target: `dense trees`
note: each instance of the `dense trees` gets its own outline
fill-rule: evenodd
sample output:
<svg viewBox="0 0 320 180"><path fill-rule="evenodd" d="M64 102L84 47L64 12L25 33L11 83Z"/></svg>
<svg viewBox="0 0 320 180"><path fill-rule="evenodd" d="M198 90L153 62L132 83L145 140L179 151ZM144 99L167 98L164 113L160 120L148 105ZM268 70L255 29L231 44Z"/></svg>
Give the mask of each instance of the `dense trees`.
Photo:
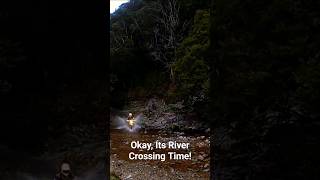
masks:
<svg viewBox="0 0 320 180"><path fill-rule="evenodd" d="M189 1L176 0L158 1L150 1L143 0L139 1L131 1L123 6L111 15L110 28L111 26L111 69L117 82L126 82L122 85L128 89L143 85L145 89L154 89L154 91L146 94L161 94L169 97L169 99L191 101L199 96L208 96L204 91L208 89L208 67L204 59L204 55L209 44L208 38L209 28L209 11L204 9L209 7L209 3L196 3ZM205 10L196 13L200 8ZM113 86L117 86L115 80ZM162 92L159 92L160 88Z"/></svg>
<svg viewBox="0 0 320 180"><path fill-rule="evenodd" d="M210 116L206 115L200 119L212 123L214 136L211 143L214 147L214 176L219 179L319 179L319 150L316 146L319 141L317 130L319 126L320 74L319 54L320 40L320 27L319 2L314 1L288 0L283 1L225 0L170 0L161 1L148 0L131 0L110 16L111 89L113 104L121 107L126 100L129 91L140 91L142 96L156 95L163 96L172 101L182 101L195 112L201 115L211 112ZM31 8L31 3L21 2L19 6L13 3L1 7L0 19L2 23L0 42L0 95L1 119L9 124L1 127L1 134L3 138L14 129L26 135L13 137L14 141L8 138L2 140L22 146L34 146L43 142L35 141L27 145L29 139L38 138L40 133L45 139L47 122L56 126L72 121L91 123L92 115L105 111L106 81L106 58L100 58L99 53L105 50L105 39L96 31L103 32L103 28L96 25L96 10L81 2L60 3L52 4L48 14L46 8ZM207 107L209 100L213 108ZM31 126L36 130L30 133ZM75 4L82 6L78 10Z"/></svg>
<svg viewBox="0 0 320 180"><path fill-rule="evenodd" d="M171 37L165 34L172 32L161 25L158 20L162 17L161 8L154 8L159 2L151 0L132 1L111 16L111 26L115 29L117 24L124 20L127 27L132 28L130 41L122 47L123 62L131 62L132 67L142 66L146 69L153 68L153 73L163 75L161 81L152 79L149 72L145 71L140 75L151 81L155 81L165 89L163 94L173 101L184 100L185 104L200 114L211 112L210 117L205 115L202 119L212 122L214 137L213 141L214 151L214 176L218 179L285 179L298 177L302 179L314 179L320 175L317 173L319 156L313 148L319 139L315 129L319 126L319 90L320 86L319 61L319 35L320 17L316 7L320 7L318 2L312 1L237 1L196 1L190 0L160 1L170 7L170 2L176 2L179 8L177 16L181 25L173 26L178 38L171 47L161 43L154 46L154 37ZM136 52L126 56L130 49L144 50L144 58L135 59ZM156 60L169 62L172 71L168 71L168 67L162 63L157 64ZM116 58L112 58L111 62L121 63ZM115 71L115 76L120 76L119 72ZM130 77L125 72L122 77ZM211 109L207 105L210 100ZM170 17L170 12L165 14Z"/></svg>
<svg viewBox="0 0 320 180"><path fill-rule="evenodd" d="M238 1L215 1L212 6L211 23L211 65L213 69L211 86L213 110L213 125L216 142L213 142L215 158L215 179L318 179L320 173L317 173L319 156L315 149L315 144L319 139L316 130L319 118L319 104L315 102L319 97L319 78L318 73L319 59L318 55L319 45L319 15L315 7L319 7L318 2L290 1Z"/></svg>
<svg viewBox="0 0 320 180"><path fill-rule="evenodd" d="M176 95L185 96L199 94L206 96L209 96L203 91L208 91L208 87L209 83L208 81L209 69L208 63L206 61L206 55L208 50L209 44L209 19L210 15L208 10L200 10L196 12L192 29L189 34L185 37L179 46L176 52L176 57L177 59L173 66L174 66L175 81L177 85Z"/></svg>

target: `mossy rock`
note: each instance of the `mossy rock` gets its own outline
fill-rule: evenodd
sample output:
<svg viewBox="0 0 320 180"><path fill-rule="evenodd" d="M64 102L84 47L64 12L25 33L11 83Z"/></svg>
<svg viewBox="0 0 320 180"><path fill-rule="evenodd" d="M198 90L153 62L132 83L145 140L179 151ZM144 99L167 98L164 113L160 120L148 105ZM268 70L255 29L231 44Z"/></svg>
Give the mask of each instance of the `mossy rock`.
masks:
<svg viewBox="0 0 320 180"><path fill-rule="evenodd" d="M111 180L120 180L120 178L116 177L118 176L112 175L111 176Z"/></svg>

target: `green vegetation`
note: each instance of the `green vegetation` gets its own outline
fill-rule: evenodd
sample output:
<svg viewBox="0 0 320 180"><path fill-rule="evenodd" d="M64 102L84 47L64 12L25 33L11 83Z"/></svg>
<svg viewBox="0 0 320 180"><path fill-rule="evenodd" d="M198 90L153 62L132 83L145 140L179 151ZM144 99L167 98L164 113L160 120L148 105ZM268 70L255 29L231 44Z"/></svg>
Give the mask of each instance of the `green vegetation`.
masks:
<svg viewBox="0 0 320 180"><path fill-rule="evenodd" d="M175 81L178 87L177 88L174 95L180 97L196 96L196 94L199 94L204 91L204 95L208 96L207 92L209 83L208 80L209 73L209 68L205 60L205 56L207 52L209 45L209 19L210 15L208 10L200 10L196 12L192 29L179 46L177 50L176 56L177 60L173 66L174 70Z"/></svg>
<svg viewBox="0 0 320 180"><path fill-rule="evenodd" d="M111 69L113 77L117 81L111 81L111 85L112 93L119 98L115 98L117 102L113 102L113 106L121 106L122 102L127 98L126 94L134 94L136 98L154 96L158 96L166 98L169 102L185 101L189 109L200 110L199 102L204 103L208 101L209 77L209 68L205 58L209 45L209 1L198 2L186 0L169 0L165 1L141 0L133 0L128 3L124 4L121 8L111 15L110 28L111 26ZM121 96L118 92L123 92Z"/></svg>
<svg viewBox="0 0 320 180"><path fill-rule="evenodd" d="M183 100L185 107L201 116L201 119L214 125L215 139L224 139L222 143L214 142L215 156L215 167L221 170L222 174L216 173L214 179L291 179L299 177L301 179L314 179L301 175L305 173L317 174L318 163L314 161L291 161L305 152L310 152L310 156L319 157L311 147L319 139L316 129L319 125L320 75L319 55L320 39L319 33L320 21L318 10L314 7L320 7L319 3L314 1L243 1L237 0L231 1L219 0L215 1L171 0L162 1L144 0L132 1L116 12L111 18L113 40L123 36L125 44L121 46L111 43L114 57L110 61L123 65L127 64L129 68L143 66L143 72L136 78L122 68L113 72L127 87L126 91L138 87L146 94L150 95L157 90L161 89L161 94L169 100L175 102ZM171 3L178 4L180 8L173 8L175 13L169 13ZM288 168L294 171L278 178L279 171L287 172ZM115 31L125 21L126 28ZM173 21L168 21L163 14L172 17ZM278 164L288 164L287 168L280 168ZM279 153L279 158L274 158L273 153ZM308 132L306 138L302 132ZM291 148L296 151L288 153ZM237 165L240 161L245 164ZM163 25L170 23L170 27ZM134 53L138 49L141 53ZM231 174L225 178L224 174ZM212 108L208 107L209 102Z"/></svg>
<svg viewBox="0 0 320 180"><path fill-rule="evenodd" d="M110 179L113 180L120 180L119 176L118 178L114 173L111 173L111 175Z"/></svg>

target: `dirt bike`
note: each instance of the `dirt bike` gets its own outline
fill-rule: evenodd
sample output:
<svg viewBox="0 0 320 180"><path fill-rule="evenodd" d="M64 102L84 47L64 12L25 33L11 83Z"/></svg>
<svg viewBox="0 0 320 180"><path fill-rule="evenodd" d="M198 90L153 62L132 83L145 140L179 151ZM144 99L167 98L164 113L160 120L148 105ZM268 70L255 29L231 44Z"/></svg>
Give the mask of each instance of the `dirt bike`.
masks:
<svg viewBox="0 0 320 180"><path fill-rule="evenodd" d="M135 120L136 121L133 117L133 119L129 119L127 120L128 124L128 125L130 128L131 130L135 124Z"/></svg>

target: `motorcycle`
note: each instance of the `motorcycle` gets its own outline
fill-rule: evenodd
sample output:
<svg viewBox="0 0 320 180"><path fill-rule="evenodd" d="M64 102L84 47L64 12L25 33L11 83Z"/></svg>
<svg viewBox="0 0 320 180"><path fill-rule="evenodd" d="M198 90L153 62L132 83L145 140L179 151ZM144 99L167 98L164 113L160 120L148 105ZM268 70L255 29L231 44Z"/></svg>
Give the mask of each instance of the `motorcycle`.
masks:
<svg viewBox="0 0 320 180"><path fill-rule="evenodd" d="M132 119L128 119L128 121L127 119L128 125L130 128L131 129L134 127L135 123L136 120L133 118Z"/></svg>

